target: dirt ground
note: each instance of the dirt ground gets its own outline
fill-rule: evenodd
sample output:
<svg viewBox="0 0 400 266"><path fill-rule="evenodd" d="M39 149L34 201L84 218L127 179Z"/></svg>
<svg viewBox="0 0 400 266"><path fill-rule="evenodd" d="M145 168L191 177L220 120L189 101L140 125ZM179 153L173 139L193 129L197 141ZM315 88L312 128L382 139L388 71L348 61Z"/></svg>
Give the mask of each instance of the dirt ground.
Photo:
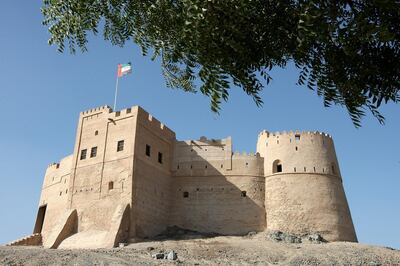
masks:
<svg viewBox="0 0 400 266"><path fill-rule="evenodd" d="M265 234L261 233L253 236L237 237L220 236L209 238L198 238L174 240L149 241L130 244L126 247L110 249L82 250L50 250L37 247L0 247L0 265L173 265L177 264L182 265L366 265L370 266L387 265L400 265L400 251L386 247L379 247L354 243L342 242L315 244L290 244L272 241L267 238ZM173 261L152 258L152 255L158 252L168 252L172 250L177 253L178 259Z"/></svg>

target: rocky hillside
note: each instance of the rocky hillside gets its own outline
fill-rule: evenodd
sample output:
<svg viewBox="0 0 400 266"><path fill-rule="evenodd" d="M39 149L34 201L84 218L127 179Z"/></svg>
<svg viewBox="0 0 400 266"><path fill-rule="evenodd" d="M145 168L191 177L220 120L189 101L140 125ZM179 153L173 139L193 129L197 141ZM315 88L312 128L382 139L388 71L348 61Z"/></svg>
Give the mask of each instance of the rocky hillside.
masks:
<svg viewBox="0 0 400 266"><path fill-rule="evenodd" d="M162 239L130 244L131 245L113 249L83 250L51 250L35 247L0 247L0 265L173 265L177 264L182 265L369 265L400 265L400 251L391 248L371 246L362 244L341 242L331 243L324 243L318 236L312 235L305 238L297 238L278 233L273 234L259 233L241 237L234 237L218 236L205 238L201 236L191 234L182 236L178 239Z"/></svg>

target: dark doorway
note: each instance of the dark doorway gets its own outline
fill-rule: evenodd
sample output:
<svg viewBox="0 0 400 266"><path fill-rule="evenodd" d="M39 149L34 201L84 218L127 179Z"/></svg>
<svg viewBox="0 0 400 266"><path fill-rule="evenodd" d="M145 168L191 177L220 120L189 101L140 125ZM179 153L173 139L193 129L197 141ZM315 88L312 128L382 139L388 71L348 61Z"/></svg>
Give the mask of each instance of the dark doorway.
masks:
<svg viewBox="0 0 400 266"><path fill-rule="evenodd" d="M44 206L40 206L38 212L36 221L33 234L34 233L41 233L44 221L47 205L42 205Z"/></svg>

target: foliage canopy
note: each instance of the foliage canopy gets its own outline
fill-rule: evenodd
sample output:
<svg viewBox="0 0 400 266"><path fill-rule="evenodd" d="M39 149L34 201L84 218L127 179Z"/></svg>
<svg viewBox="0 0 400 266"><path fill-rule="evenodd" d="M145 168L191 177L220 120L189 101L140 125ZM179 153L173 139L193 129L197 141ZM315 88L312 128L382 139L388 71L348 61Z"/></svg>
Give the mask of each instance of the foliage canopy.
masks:
<svg viewBox="0 0 400 266"><path fill-rule="evenodd" d="M370 110L380 123L384 123L384 118L378 110L382 102L400 102L400 72L400 1L383 0L359 1L304 1L284 0L280 1L266 0L114 0L44 0L42 11L44 17L43 24L47 26L51 35L48 44L55 44L61 52L67 46L73 54L77 46L85 52L88 32L98 33L99 27L103 28L104 38L113 44L121 46L131 40L140 46L145 55L151 52L153 58L161 57L163 73L168 86L190 92L199 91L210 98L212 111L219 112L221 100L227 101L231 85L238 87L252 97L257 105L263 104L259 93L271 79L270 72L272 68L285 66L292 61L300 71L298 84L305 85L322 97L325 106L336 104L346 107L355 125L360 127L360 121L366 110ZM199 88L194 85L196 78L201 80Z"/></svg>

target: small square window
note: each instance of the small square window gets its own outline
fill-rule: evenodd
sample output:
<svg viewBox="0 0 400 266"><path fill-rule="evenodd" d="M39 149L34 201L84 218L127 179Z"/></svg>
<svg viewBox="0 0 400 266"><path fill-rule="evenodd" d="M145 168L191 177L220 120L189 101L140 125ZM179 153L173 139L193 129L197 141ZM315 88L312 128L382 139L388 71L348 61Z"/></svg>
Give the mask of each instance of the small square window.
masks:
<svg viewBox="0 0 400 266"><path fill-rule="evenodd" d="M116 117L120 116L120 111L117 111L115 114Z"/></svg>
<svg viewBox="0 0 400 266"><path fill-rule="evenodd" d="M241 191L241 197L246 197L247 195L246 196L247 192L245 191Z"/></svg>
<svg viewBox="0 0 400 266"><path fill-rule="evenodd" d="M149 156L150 158L151 150L151 146L147 144L146 143L146 148L145 152L146 156Z"/></svg>
<svg viewBox="0 0 400 266"><path fill-rule="evenodd" d="M124 149L124 140L120 140L119 142L118 140L117 147L117 152L123 151Z"/></svg>
<svg viewBox="0 0 400 266"><path fill-rule="evenodd" d="M84 150L81 150L80 160L82 160L86 159L87 153L87 149L82 149Z"/></svg>
<svg viewBox="0 0 400 266"><path fill-rule="evenodd" d="M184 198L188 198L189 196L189 192L185 192L187 191L183 192L183 196Z"/></svg>
<svg viewBox="0 0 400 266"><path fill-rule="evenodd" d="M161 165L163 162L163 154L160 152L158 152L158 161Z"/></svg>
<svg viewBox="0 0 400 266"><path fill-rule="evenodd" d="M91 157L96 157L97 153L97 147L93 147L92 146L91 151L90 157L93 158Z"/></svg>
<svg viewBox="0 0 400 266"><path fill-rule="evenodd" d="M131 108L127 108L126 113L131 113Z"/></svg>

